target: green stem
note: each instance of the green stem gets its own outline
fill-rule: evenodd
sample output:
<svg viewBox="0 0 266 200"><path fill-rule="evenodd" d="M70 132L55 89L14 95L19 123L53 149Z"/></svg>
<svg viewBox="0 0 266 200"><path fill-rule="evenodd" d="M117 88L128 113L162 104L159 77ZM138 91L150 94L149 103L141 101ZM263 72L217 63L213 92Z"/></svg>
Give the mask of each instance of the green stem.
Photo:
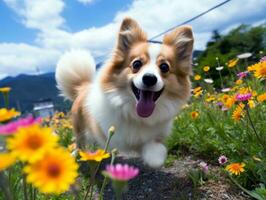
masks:
<svg viewBox="0 0 266 200"><path fill-rule="evenodd" d="M256 130L253 122L250 115L248 106L246 103L245 107L247 112L247 116L251 125L252 128L258 141L261 145L265 152L266 152L266 147L263 143L263 141L260 137Z"/></svg>
<svg viewBox="0 0 266 200"><path fill-rule="evenodd" d="M26 179L25 175L23 175L23 182L22 180L23 184L23 188L24 200L28 200L27 188Z"/></svg>
<svg viewBox="0 0 266 200"><path fill-rule="evenodd" d="M220 70L219 72L219 74L221 81L221 87L224 88L223 80L221 74Z"/></svg>
<svg viewBox="0 0 266 200"><path fill-rule="evenodd" d="M107 183L107 179L108 180L106 176L104 176L103 184L102 184L100 192L100 196L99 200L103 200L103 195L104 189ZM113 165L116 155L115 151L112 151L112 156L110 164Z"/></svg>
<svg viewBox="0 0 266 200"><path fill-rule="evenodd" d="M263 200L263 198L257 194L253 192L248 190L243 187L230 175L229 176L230 180L235 184L243 191L252 197L258 200Z"/></svg>
<svg viewBox="0 0 266 200"><path fill-rule="evenodd" d="M13 199L12 194L11 194L9 185L8 181L5 176L3 172L0 172L0 188L3 192L5 196L5 199L7 200L11 200Z"/></svg>
<svg viewBox="0 0 266 200"><path fill-rule="evenodd" d="M83 199L84 200L86 200L89 194L90 194L90 198L89 199L91 200L93 195L93 186L95 181L95 177L99 169L101 162L99 162L96 167L96 169L93 174L91 178L90 183L88 187L85 195ZM114 130L109 130L108 135L108 136L107 140L105 144L104 150L106 153L109 146L110 142L110 141L114 133Z"/></svg>

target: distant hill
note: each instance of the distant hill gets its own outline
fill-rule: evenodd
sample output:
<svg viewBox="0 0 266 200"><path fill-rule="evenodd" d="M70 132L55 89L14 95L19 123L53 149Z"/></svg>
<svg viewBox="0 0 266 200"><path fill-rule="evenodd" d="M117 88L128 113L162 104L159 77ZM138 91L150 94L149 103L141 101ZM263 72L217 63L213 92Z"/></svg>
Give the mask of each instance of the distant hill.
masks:
<svg viewBox="0 0 266 200"><path fill-rule="evenodd" d="M7 77L0 81L0 87L3 87L7 86L12 88L10 95L10 107L14 107L22 111L31 111L33 107L33 103L40 100L49 98L54 102L56 110L66 110L70 108L70 102L66 101L58 95L59 93L58 89L56 88L55 73L47 73L40 75L28 75L22 74L15 77ZM0 97L0 106L3 107L4 103L2 97Z"/></svg>

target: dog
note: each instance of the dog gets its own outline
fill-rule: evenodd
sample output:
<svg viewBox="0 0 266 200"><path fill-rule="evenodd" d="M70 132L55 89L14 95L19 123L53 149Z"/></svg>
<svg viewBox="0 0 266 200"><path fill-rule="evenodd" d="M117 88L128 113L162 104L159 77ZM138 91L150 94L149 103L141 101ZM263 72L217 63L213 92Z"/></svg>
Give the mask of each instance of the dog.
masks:
<svg viewBox="0 0 266 200"><path fill-rule="evenodd" d="M116 148L123 152L134 152L140 155L145 163L154 168L162 167L167 156L167 150L163 143L165 139L170 133L174 117L178 114L184 104L189 100L191 87L190 78L192 71L193 34L190 26L180 26L168 34L164 35L162 43L148 41L147 35L140 27L136 21L130 18L125 18L122 22L119 31L116 44L112 54L103 66L96 72L95 62L90 54L82 50L70 51L64 54L58 61L56 69L56 79L58 87L66 98L70 99L73 103L71 113L72 111L74 132L76 136L77 143L80 148L84 148L87 143L91 144L96 142L103 147L108 136L108 130L110 126L114 126L116 131L111 140L110 144L110 148Z"/></svg>

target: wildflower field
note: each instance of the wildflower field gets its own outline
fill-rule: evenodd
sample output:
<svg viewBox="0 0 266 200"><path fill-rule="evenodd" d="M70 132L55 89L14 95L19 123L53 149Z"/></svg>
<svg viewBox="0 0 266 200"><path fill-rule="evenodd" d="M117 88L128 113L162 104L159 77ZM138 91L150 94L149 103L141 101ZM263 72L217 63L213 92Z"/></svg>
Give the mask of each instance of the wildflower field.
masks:
<svg viewBox="0 0 266 200"><path fill-rule="evenodd" d="M233 53L213 54L217 48L216 44L224 40L219 39L219 41L210 45L210 60L201 57L199 64L194 60L194 74L191 78L192 82L191 99L182 109L179 115L175 117L171 135L166 141L168 149L168 157L163 168L154 171L148 168L143 169L134 160L126 164L118 159L119 152L115 149L107 151L109 143L116 131L112 125L109 130L109 136L104 149L100 149L96 146L88 146L87 150L82 151L77 148L71 123L71 113L57 112L54 116L42 119L26 115L9 106L9 95L13 89L8 87L0 88L0 92L4 105L0 110L0 199L7 200L33 200L52 199L56 200L75 199L108 199L106 192L112 192L112 199L126 199L125 195L134 189L132 183L137 185L142 194L132 199L150 199L147 194L152 194L159 199L200 199L200 188L217 184L219 188L221 179L226 180L229 190L237 189L241 193L245 195L245 199L266 200L266 64L265 49L261 51L259 46L254 45L253 54L249 53L237 54L238 50L232 50ZM159 198L159 189L165 185L169 186L163 195L176 190L183 190L180 186L184 180L180 179L170 184L168 182L175 173L179 173L183 168L188 168L185 175L189 183L185 183L190 192L184 195ZM161 183L160 187L155 186L155 189L145 188L143 181L159 174L166 179L148 179L152 184ZM187 155L198 161L188 167L183 163L193 163L186 160ZM179 164L182 169L175 170ZM233 199L244 199L240 196ZM171 169L171 173L166 173L168 169ZM134 190L133 196L139 192ZM206 199L220 199L218 197ZM152 172L146 174L145 170ZM137 178L140 182L134 182Z"/></svg>

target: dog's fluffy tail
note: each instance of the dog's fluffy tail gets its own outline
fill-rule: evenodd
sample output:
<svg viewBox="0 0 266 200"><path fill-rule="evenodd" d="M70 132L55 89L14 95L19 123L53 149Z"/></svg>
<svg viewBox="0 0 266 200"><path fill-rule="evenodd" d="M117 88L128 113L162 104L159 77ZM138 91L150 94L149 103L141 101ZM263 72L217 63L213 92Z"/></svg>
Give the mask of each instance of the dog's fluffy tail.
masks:
<svg viewBox="0 0 266 200"><path fill-rule="evenodd" d="M74 101L78 94L78 91L79 87L85 84L89 84L92 80L95 73L96 68L94 59L93 58L90 53L84 50L73 50L64 54L59 60L57 64L55 77L56 77L57 86L65 97L73 101Z"/></svg>

